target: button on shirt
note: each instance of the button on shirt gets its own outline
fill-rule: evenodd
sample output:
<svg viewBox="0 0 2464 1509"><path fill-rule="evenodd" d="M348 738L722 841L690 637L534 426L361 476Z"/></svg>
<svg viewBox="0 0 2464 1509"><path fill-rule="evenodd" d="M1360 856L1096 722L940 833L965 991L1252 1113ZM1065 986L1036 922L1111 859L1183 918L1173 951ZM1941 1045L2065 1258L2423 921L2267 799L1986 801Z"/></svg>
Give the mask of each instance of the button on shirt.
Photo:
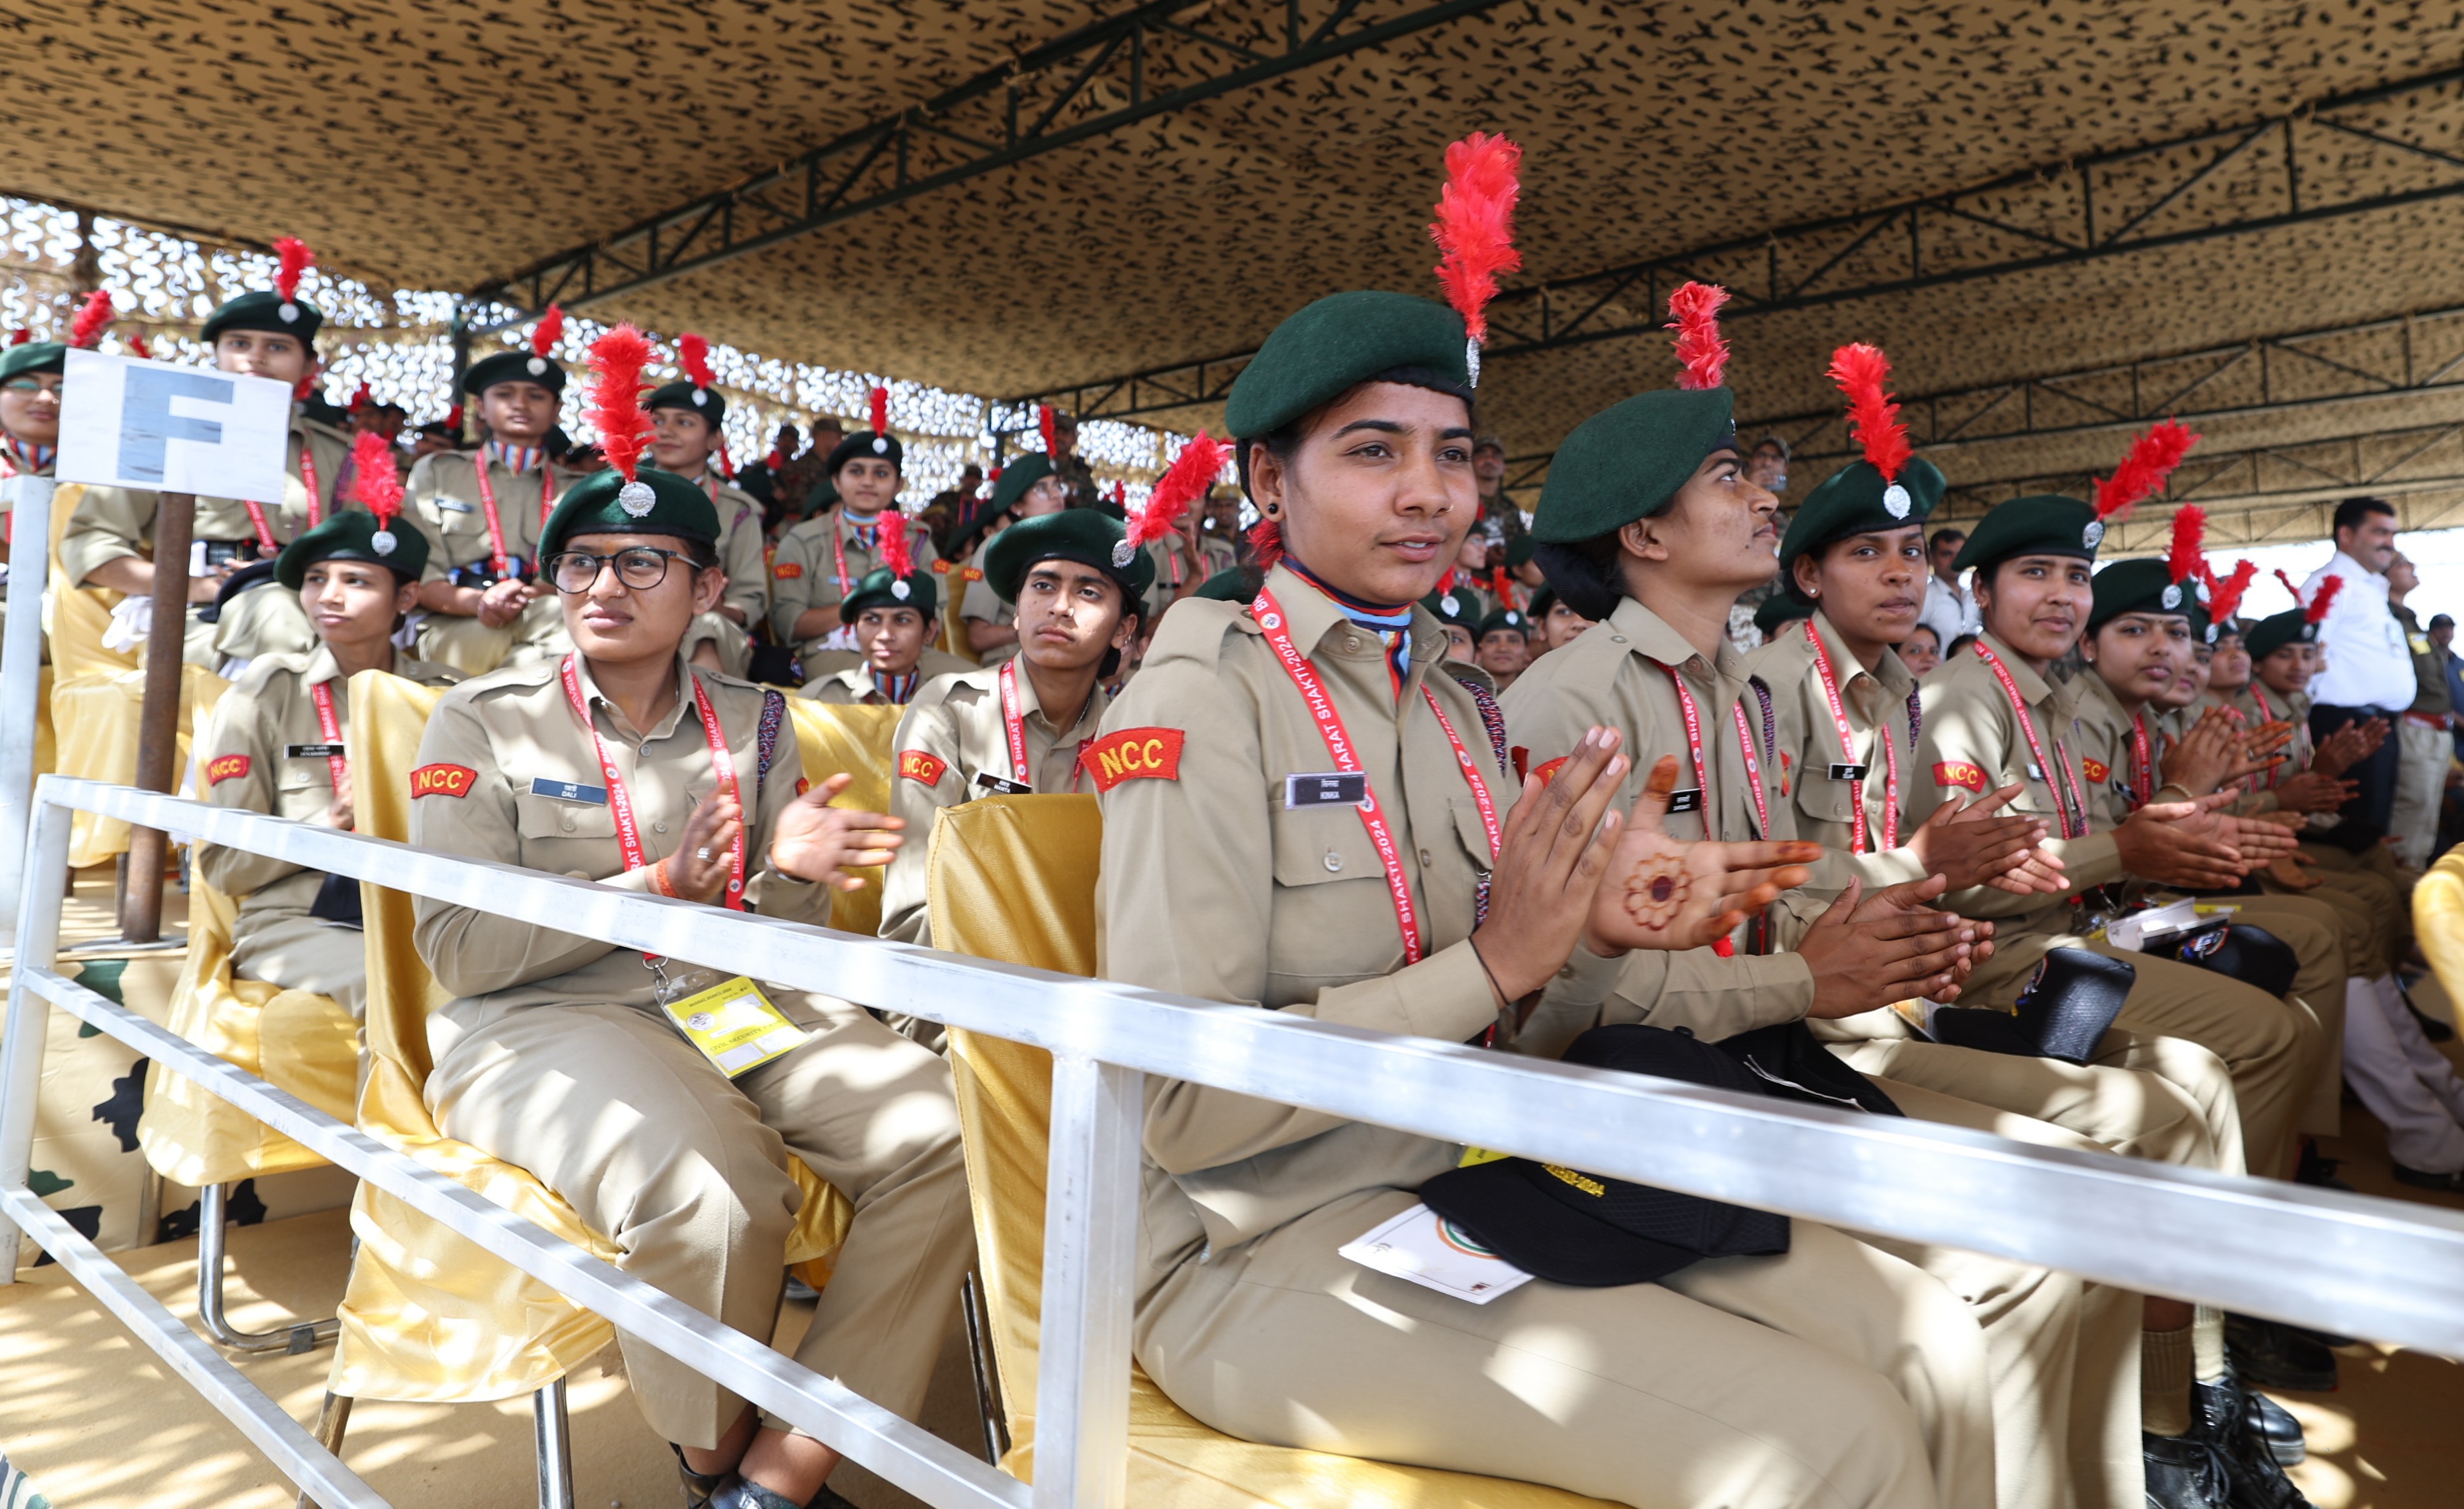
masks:
<svg viewBox="0 0 2464 1509"><path fill-rule="evenodd" d="M2344 707L2372 707L2400 712L2411 704L2417 688L2410 652L2403 628L2388 606L2388 578L2366 570L2342 551L2302 584L2301 596L2308 603L2327 575L2341 576L2343 584L2320 628L2320 642L2324 654L2324 668L2308 689L2315 703Z"/></svg>

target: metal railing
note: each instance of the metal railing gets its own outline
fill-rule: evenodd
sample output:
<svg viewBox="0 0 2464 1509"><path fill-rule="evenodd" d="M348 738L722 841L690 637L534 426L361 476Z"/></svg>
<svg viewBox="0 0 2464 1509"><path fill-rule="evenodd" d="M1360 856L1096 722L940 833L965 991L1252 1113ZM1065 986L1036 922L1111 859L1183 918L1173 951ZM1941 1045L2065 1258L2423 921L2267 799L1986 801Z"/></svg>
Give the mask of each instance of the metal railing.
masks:
<svg viewBox="0 0 2464 1509"><path fill-rule="evenodd" d="M1125 1502L1131 1320L1144 1076L1152 1074L1868 1232L2022 1259L2123 1286L2464 1358L2464 1215L2374 1198L2009 1142L1958 1128L1849 1113L1316 1022L763 919L87 781L46 775L36 788L0 1070L0 1275L13 1278L20 1230L33 1236L296 1479L330 1505L382 1500L36 1199L26 1185L48 1001L209 1090L935 1506L1117 1509ZM744 973L1045 1048L1055 1055L1036 1419L1036 1482L1030 1487L727 1328L55 971L71 810L85 810L647 952L727 962Z"/></svg>

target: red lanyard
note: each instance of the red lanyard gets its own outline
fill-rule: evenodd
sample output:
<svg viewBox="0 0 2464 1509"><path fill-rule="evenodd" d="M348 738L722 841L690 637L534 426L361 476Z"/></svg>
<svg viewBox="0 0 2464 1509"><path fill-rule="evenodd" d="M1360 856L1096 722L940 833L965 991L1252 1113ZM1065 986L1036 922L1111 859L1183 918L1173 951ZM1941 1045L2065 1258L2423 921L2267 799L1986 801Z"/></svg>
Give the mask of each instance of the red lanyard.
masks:
<svg viewBox="0 0 2464 1509"><path fill-rule="evenodd" d="M313 684L310 689L322 740L328 747L327 760L332 785L339 794L346 780L347 762L341 750L342 739L330 690L330 680Z"/></svg>
<svg viewBox="0 0 2464 1509"><path fill-rule="evenodd" d="M1824 646L1811 619L1805 620L1805 635L1813 651L1826 702L1841 746L1843 760L1852 769L1860 766L1837 684ZM1878 731L1886 768L1884 795L1885 806L1879 850L1897 849L1896 830L1899 803L1896 755L1887 724ZM1865 853L1867 828L1861 774L1850 781L1854 810L1851 853Z"/></svg>
<svg viewBox="0 0 2464 1509"><path fill-rule="evenodd" d="M2263 722L2276 721L2276 715L2264 697L2255 674L2248 684L2248 691L2259 712ZM2264 786L2256 788L2273 788L2278 784L2284 767L2292 762L2285 760L2271 765L2265 772Z"/></svg>
<svg viewBox="0 0 2464 1509"><path fill-rule="evenodd" d="M1032 788L1034 785L1033 773L1026 752L1022 705L1017 689L1016 662L1014 658L1002 662L998 677L1012 779L1015 783ZM1079 742L1077 760L1071 768L1070 787L1075 789L1088 749L1094 741L1091 737Z"/></svg>
<svg viewBox="0 0 2464 1509"><path fill-rule="evenodd" d="M1702 808L1706 837L1713 835L1708 810L1709 786L1697 706L1681 675L1673 667L1661 666L1669 675L1681 705L1700 801L1705 805ZM1741 703L1732 704L1733 720L1758 821L1758 834L1770 833L1768 809L1749 728Z"/></svg>
<svg viewBox="0 0 2464 1509"><path fill-rule="evenodd" d="M569 702L593 743L627 871L642 868L647 861L629 794L593 721L581 689L577 655L570 654L563 659L561 675ZM738 790L734 766L715 714L698 679L689 673L695 706L709 744L718 792L734 797ZM732 871L722 902L731 909L743 910L746 865L746 833L755 814L743 811L731 848Z"/></svg>
<svg viewBox="0 0 2464 1509"><path fill-rule="evenodd" d="M844 528L834 527L832 531L834 557L834 572L842 598L849 592L851 580L847 566L845 546L846 534L858 526L847 521ZM880 554L878 531L896 510L885 509L874 517L875 544L872 549L877 562ZM904 527L904 517L900 516L897 521L900 527Z"/></svg>
<svg viewBox="0 0 2464 1509"><path fill-rule="evenodd" d="M1339 713L1308 659L1299 653L1286 626L1286 619L1271 590L1262 588L1251 607L1255 619L1299 694L1340 773L1361 773L1362 769ZM1406 964L1418 963L1424 954L1419 924L1400 854L1375 795L1364 778L1359 817L1384 869L1397 917ZM1423 691L1441 726L1471 787L1495 855L1502 839L1492 802L1464 746L1424 684Z"/></svg>
<svg viewBox="0 0 2464 1509"><path fill-rule="evenodd" d="M1433 694L1424 682L1423 695L1446 738L1475 799L1475 803L1483 823L1493 865L1502 851L1502 829L1489 792L1471 756Z"/></svg>
<svg viewBox="0 0 2464 1509"><path fill-rule="evenodd" d="M483 453L476 460L477 484L481 497L484 520L491 543L491 567L500 578L508 574L509 565L499 513L488 474L491 457ZM539 463L541 477L541 499L540 527L542 534L554 501L552 470L543 455Z"/></svg>
<svg viewBox="0 0 2464 1509"><path fill-rule="evenodd" d="M243 499L244 505L253 525L262 555L269 557L276 553L277 547L262 505L258 501Z"/></svg>
<svg viewBox="0 0 2464 1509"><path fill-rule="evenodd" d="M2136 800L2141 806L2151 800L2154 793L2154 767L2143 712L2133 717L2131 727L2133 772Z"/></svg>
<svg viewBox="0 0 2464 1509"><path fill-rule="evenodd" d="M322 512L318 473L313 459L311 440L302 435L299 459L302 480L307 496L306 515L308 526L312 528L321 522Z"/></svg>
<svg viewBox="0 0 2464 1509"><path fill-rule="evenodd" d="M2032 717L2014 682L2003 664L1980 638L1973 643L1976 655L1988 664L2004 691L2035 762L2036 772L2054 794L2065 839L2087 836L2089 826L2083 795L2062 746L2057 740L2055 744L2062 785L2056 785L2055 766L2046 761ZM2072 806L2065 809L2062 802L2063 786L2067 786Z"/></svg>

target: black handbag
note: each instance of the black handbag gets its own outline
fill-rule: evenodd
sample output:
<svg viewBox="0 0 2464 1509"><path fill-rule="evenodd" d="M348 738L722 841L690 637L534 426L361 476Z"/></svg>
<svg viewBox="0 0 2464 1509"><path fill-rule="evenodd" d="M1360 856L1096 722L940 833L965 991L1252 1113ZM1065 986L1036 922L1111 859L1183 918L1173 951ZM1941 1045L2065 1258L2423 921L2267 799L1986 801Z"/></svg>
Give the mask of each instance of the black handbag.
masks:
<svg viewBox="0 0 2464 1509"><path fill-rule="evenodd" d="M364 927L360 882L354 877L326 873L310 909L311 916L322 921L355 928Z"/></svg>

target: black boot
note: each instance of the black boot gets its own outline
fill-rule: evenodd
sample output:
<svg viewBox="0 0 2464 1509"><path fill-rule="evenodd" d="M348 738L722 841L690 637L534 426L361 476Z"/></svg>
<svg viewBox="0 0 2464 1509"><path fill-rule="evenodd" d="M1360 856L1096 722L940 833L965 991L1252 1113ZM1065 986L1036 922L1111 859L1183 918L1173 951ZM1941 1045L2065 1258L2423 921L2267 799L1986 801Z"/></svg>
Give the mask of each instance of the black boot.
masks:
<svg viewBox="0 0 2464 1509"><path fill-rule="evenodd" d="M2146 1509L2231 1509L2229 1474L2217 1449L2194 1429L2192 1434L2175 1437L2143 1434Z"/></svg>
<svg viewBox="0 0 2464 1509"><path fill-rule="evenodd" d="M2237 1382L2228 1377L2214 1384L2193 1384L2194 1432L2203 1435L2224 1462L2230 1484L2229 1501L2233 1509L2315 1509L2285 1475L2266 1440L2248 1427L2248 1399Z"/></svg>
<svg viewBox="0 0 2464 1509"><path fill-rule="evenodd" d="M676 1457L683 1492L684 1509L706 1509L713 1496L726 1481L729 1475L723 1473L706 1475L695 1473L686 1462L681 1449L671 1443L671 1448Z"/></svg>
<svg viewBox="0 0 2464 1509"><path fill-rule="evenodd" d="M2247 1428L2265 1443L2271 1454L2279 1465L2287 1467L2299 1464L2306 1458L2306 1442L2299 1422L2281 1406L2258 1391L2245 1389L2247 1408L2245 1421Z"/></svg>
<svg viewBox="0 0 2464 1509"><path fill-rule="evenodd" d="M2235 1375L2256 1386L2295 1391L2330 1391L2337 1387L2337 1361L2333 1352L2317 1339L2294 1327L2278 1322L2228 1313L2224 1323L2229 1361Z"/></svg>

